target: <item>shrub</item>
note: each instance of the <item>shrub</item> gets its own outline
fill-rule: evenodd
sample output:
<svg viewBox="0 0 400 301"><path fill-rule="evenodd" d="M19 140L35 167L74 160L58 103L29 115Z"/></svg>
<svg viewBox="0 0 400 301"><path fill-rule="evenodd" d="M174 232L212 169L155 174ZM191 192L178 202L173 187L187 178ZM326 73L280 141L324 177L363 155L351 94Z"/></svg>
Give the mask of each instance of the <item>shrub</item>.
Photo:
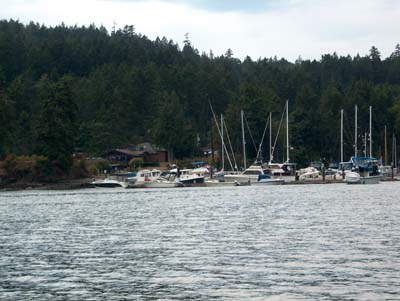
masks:
<svg viewBox="0 0 400 301"><path fill-rule="evenodd" d="M43 181L47 181L53 176L54 170L53 172L53 167L51 163L48 159L47 157L42 156L38 156L36 159L36 163L34 167L34 177L36 180Z"/></svg>
<svg viewBox="0 0 400 301"><path fill-rule="evenodd" d="M104 159L98 159L96 160L86 161L85 168L88 173L92 175L96 175L103 174L105 169L107 171L111 169L111 167L108 161Z"/></svg>
<svg viewBox="0 0 400 301"><path fill-rule="evenodd" d="M144 160L141 158L132 158L129 162L129 166L130 170L136 170L143 166L144 164Z"/></svg>

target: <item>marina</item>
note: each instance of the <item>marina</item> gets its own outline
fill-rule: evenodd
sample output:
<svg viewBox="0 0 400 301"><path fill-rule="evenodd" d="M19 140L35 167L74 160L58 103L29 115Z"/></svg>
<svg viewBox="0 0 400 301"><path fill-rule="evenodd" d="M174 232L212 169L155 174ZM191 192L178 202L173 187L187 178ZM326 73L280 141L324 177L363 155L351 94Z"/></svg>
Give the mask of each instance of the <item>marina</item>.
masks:
<svg viewBox="0 0 400 301"><path fill-rule="evenodd" d="M398 20L400 1L369 0L362 4L343 1L112 1L3 1L0 28L0 301L55 300L224 301L363 301L400 300L400 164L397 139L400 134L400 52Z"/></svg>

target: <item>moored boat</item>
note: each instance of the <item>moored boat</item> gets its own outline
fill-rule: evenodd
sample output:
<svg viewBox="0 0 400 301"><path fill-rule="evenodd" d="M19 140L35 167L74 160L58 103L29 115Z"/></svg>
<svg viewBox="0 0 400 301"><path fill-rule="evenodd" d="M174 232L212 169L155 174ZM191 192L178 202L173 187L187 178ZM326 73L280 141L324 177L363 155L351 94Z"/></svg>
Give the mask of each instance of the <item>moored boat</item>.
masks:
<svg viewBox="0 0 400 301"><path fill-rule="evenodd" d="M176 174L164 172L158 178L153 181L149 182L147 182L143 185L145 189L146 188L166 188L183 187L183 185L179 180L179 179L176 175Z"/></svg>
<svg viewBox="0 0 400 301"><path fill-rule="evenodd" d="M263 184L281 184L285 181L280 178L275 178L268 174L266 170L264 170L261 164L253 164L243 172L239 174L227 174L223 175L223 182L230 182L247 183L256 184L254 183Z"/></svg>
<svg viewBox="0 0 400 301"><path fill-rule="evenodd" d="M200 170L196 172L196 170L194 169L183 169L181 170L176 168L169 171L172 173L176 175L181 183L186 186L190 186L198 184L203 184L205 179L205 177Z"/></svg>
<svg viewBox="0 0 400 301"><path fill-rule="evenodd" d="M384 176L379 172L378 167L378 159L371 157L351 157L351 161L345 165L351 170L345 170L345 182L349 184L378 184Z"/></svg>
<svg viewBox="0 0 400 301"><path fill-rule="evenodd" d="M128 183L126 182L122 182L108 177L102 180L96 180L90 183L96 187L107 188L123 187L127 187Z"/></svg>
<svg viewBox="0 0 400 301"><path fill-rule="evenodd" d="M128 178L128 183L127 188L140 188L145 187L145 184L150 183L154 181L160 177L161 173L161 171L156 169L150 170L144 169L138 171L135 177Z"/></svg>

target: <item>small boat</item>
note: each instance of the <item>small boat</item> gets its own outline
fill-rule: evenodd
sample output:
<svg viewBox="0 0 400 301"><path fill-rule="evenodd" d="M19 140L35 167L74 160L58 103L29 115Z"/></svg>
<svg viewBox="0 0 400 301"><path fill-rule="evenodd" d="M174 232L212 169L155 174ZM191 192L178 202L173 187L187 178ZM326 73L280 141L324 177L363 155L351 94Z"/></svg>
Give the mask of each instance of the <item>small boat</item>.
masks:
<svg viewBox="0 0 400 301"><path fill-rule="evenodd" d="M378 159L371 157L351 157L351 159L347 166L351 167L351 170L345 170L345 182L349 184L378 184L384 176L379 172L378 167Z"/></svg>
<svg viewBox="0 0 400 301"><path fill-rule="evenodd" d="M166 188L183 187L183 185L176 176L176 174L170 173L162 173L158 178L153 181L144 183L144 187L147 188Z"/></svg>
<svg viewBox="0 0 400 301"><path fill-rule="evenodd" d="M267 170L264 170L262 165L255 163L248 168L240 174L224 174L222 182L228 182L249 183L253 184L257 183L262 184L270 183L277 184L284 183L284 179L272 177Z"/></svg>
<svg viewBox="0 0 400 301"><path fill-rule="evenodd" d="M205 177L202 171L201 172L199 167L199 169L183 169L181 170L176 168L169 171L174 174L179 175L179 180L182 184L186 186L190 186L198 184L203 184L205 179Z"/></svg>
<svg viewBox="0 0 400 301"><path fill-rule="evenodd" d="M301 181L313 179L319 179L321 176L320 172L317 168L313 167L306 167L308 168L300 169L299 172L299 180Z"/></svg>
<svg viewBox="0 0 400 301"><path fill-rule="evenodd" d="M281 185L285 183L284 179L280 178L273 178L269 175L265 174L263 175L259 175L258 180L257 182L252 182L251 185Z"/></svg>
<svg viewBox="0 0 400 301"><path fill-rule="evenodd" d="M251 185L250 182L240 182L236 181L230 182L223 182L216 179L207 179L209 180L205 180L204 185L207 187L228 187L243 186L247 186Z"/></svg>
<svg viewBox="0 0 400 301"><path fill-rule="evenodd" d="M145 187L145 183L150 183L154 181L159 178L162 172L159 170L155 169L151 170L144 169L137 172L136 176L128 178L128 183L127 188L140 188Z"/></svg>
<svg viewBox="0 0 400 301"><path fill-rule="evenodd" d="M96 187L108 188L121 187L127 187L128 183L129 182L122 182L108 177L102 180L96 180L90 183Z"/></svg>

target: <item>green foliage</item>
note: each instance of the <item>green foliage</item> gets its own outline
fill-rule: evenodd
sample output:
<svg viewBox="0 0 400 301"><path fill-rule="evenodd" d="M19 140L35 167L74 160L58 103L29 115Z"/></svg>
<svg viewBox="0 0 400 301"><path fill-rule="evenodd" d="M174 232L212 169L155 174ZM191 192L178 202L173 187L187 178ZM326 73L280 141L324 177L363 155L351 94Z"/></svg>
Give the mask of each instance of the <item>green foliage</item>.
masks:
<svg viewBox="0 0 400 301"><path fill-rule="evenodd" d="M75 179L88 177L89 173L87 169L86 162L84 159L83 159L74 160L74 161L70 171L70 176Z"/></svg>
<svg viewBox="0 0 400 301"><path fill-rule="evenodd" d="M189 123L185 117L182 106L176 93L172 92L173 93L165 93L161 95L162 101L155 120L154 126L152 129L153 136L156 143L168 149L170 153L175 155L178 158L182 158L185 153L190 155L193 150L194 152L195 139L193 131Z"/></svg>
<svg viewBox="0 0 400 301"><path fill-rule="evenodd" d="M92 175L100 175L104 174L105 169L107 171L111 169L111 167L108 161L103 159L98 159L96 160L90 160L85 162L85 171L86 169L88 173Z"/></svg>
<svg viewBox="0 0 400 301"><path fill-rule="evenodd" d="M72 100L70 89L68 83L69 78L62 78L59 82L55 83L50 82L47 78L42 78L40 85L40 93L42 100L42 108L39 120L37 133L37 153L48 157L52 164L63 173L68 172L72 165L72 156L74 149L74 144L76 132L76 126L75 122L76 108Z"/></svg>
<svg viewBox="0 0 400 301"><path fill-rule="evenodd" d="M129 166L130 170L136 170L140 169L143 165L144 164L144 160L141 158L132 158L129 162Z"/></svg>
<svg viewBox="0 0 400 301"><path fill-rule="evenodd" d="M34 178L39 181L47 181L51 179L54 174L53 166L47 157L39 156L36 162L34 169Z"/></svg>
<svg viewBox="0 0 400 301"><path fill-rule="evenodd" d="M13 124L14 115L13 106L10 100L0 91L0 159L6 155L9 149L12 144L12 133L14 129Z"/></svg>
<svg viewBox="0 0 400 301"><path fill-rule="evenodd" d="M22 156L8 155L4 161L4 168L6 171L6 175L8 180L13 179L28 181L45 181L49 179L53 174L53 170L51 165L49 161L46 157L40 156Z"/></svg>
<svg viewBox="0 0 400 301"><path fill-rule="evenodd" d="M335 53L322 55L320 60L305 60L300 58L294 63L275 58L261 58L254 62L249 56L243 61L236 59L230 48L222 55L199 53L186 34L182 50L175 42L163 37L152 41L136 31L132 24L110 33L103 27L68 27L63 24L51 28L32 22L26 25L14 20L0 20L0 159L11 153L22 155L43 154L49 161L43 161L40 174L67 174L72 165L73 150L99 155L112 148L121 148L147 140L169 150L177 158L189 157L197 153L199 147L210 148L213 119L209 107L210 101L217 115L224 114L234 150L237 154L241 153L240 109L244 111L255 142L259 144L269 111L273 111L273 132L275 136L286 99L290 102L290 137L293 159L303 164L322 157L333 161L339 159L339 117L341 107L345 110L345 157L351 156L352 148L355 103L359 108L359 129L362 133L368 126L368 106L374 107L373 131L375 139L374 152L378 158L385 124L389 134L400 135L400 46L396 45L390 57L384 59L376 47L371 47L364 55L340 56ZM284 151L284 137L277 139L276 158L280 160ZM255 151L248 139L248 157L254 159ZM219 139L214 127L215 147ZM197 134L201 142L197 146Z"/></svg>

